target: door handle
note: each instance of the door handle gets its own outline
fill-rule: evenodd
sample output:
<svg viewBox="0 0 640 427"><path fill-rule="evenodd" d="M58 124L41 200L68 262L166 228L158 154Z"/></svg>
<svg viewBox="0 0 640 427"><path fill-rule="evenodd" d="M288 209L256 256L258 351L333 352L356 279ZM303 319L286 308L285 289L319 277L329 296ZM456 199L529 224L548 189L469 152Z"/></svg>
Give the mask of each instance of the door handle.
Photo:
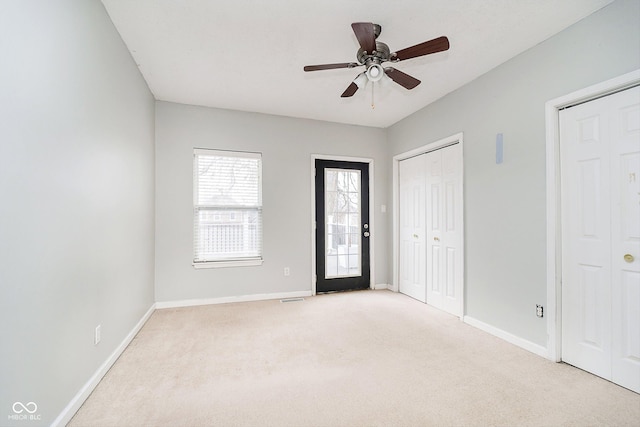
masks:
<svg viewBox="0 0 640 427"><path fill-rule="evenodd" d="M627 263L631 263L635 260L634 259L633 255L629 254L625 254L623 258Z"/></svg>

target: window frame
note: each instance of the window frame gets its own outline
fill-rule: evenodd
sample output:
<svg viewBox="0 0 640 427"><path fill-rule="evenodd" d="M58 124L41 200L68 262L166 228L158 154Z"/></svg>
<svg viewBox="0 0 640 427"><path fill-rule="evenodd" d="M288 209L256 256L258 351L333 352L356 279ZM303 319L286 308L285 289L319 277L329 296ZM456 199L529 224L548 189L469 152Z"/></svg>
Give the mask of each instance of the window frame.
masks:
<svg viewBox="0 0 640 427"><path fill-rule="evenodd" d="M262 196L262 153L212 149L193 148L193 206L192 219L193 223L192 256L192 266L196 269L202 269L232 267L258 266L263 264L263 230L262 223L263 219L262 214L263 205ZM243 210L255 210L260 215L259 240L259 252L258 256L234 257L219 259L197 260L196 257L198 240L196 234L200 229L198 221L198 213L202 210L201 206L206 206L211 207L211 205L201 205L198 203L199 197L198 157L200 156L211 156L233 158L249 158L258 160L258 204L255 206L230 206L220 205L221 210L237 208Z"/></svg>

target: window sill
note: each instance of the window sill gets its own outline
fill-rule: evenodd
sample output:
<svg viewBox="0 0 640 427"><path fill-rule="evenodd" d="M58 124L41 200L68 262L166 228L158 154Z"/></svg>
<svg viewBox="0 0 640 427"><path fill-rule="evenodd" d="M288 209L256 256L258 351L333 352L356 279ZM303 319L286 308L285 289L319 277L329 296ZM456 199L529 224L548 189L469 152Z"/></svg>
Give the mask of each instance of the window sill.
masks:
<svg viewBox="0 0 640 427"><path fill-rule="evenodd" d="M219 268L236 267L240 267L259 266L263 264L263 259L252 259L250 260L242 260L222 261L218 261L200 262L192 264L195 269L206 269Z"/></svg>

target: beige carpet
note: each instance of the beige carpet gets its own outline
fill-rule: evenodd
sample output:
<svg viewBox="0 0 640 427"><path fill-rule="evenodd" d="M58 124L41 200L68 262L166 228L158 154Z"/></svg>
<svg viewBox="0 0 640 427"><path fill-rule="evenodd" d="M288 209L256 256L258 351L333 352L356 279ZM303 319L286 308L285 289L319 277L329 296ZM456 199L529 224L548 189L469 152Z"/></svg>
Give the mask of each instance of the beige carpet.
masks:
<svg viewBox="0 0 640 427"><path fill-rule="evenodd" d="M300 302L267 301L157 310L72 420L70 426L468 426L640 426L640 395L567 365L553 363L467 325L457 319L407 297L387 291L366 291L316 296Z"/></svg>

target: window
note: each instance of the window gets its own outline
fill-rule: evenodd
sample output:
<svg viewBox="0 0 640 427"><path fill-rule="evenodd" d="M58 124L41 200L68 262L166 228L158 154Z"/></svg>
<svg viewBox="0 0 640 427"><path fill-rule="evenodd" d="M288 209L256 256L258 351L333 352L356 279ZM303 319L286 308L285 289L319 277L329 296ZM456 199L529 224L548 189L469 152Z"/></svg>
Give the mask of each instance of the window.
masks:
<svg viewBox="0 0 640 427"><path fill-rule="evenodd" d="M194 149L194 267L201 268L246 265L258 265L262 263L262 211L261 154L253 153Z"/></svg>

